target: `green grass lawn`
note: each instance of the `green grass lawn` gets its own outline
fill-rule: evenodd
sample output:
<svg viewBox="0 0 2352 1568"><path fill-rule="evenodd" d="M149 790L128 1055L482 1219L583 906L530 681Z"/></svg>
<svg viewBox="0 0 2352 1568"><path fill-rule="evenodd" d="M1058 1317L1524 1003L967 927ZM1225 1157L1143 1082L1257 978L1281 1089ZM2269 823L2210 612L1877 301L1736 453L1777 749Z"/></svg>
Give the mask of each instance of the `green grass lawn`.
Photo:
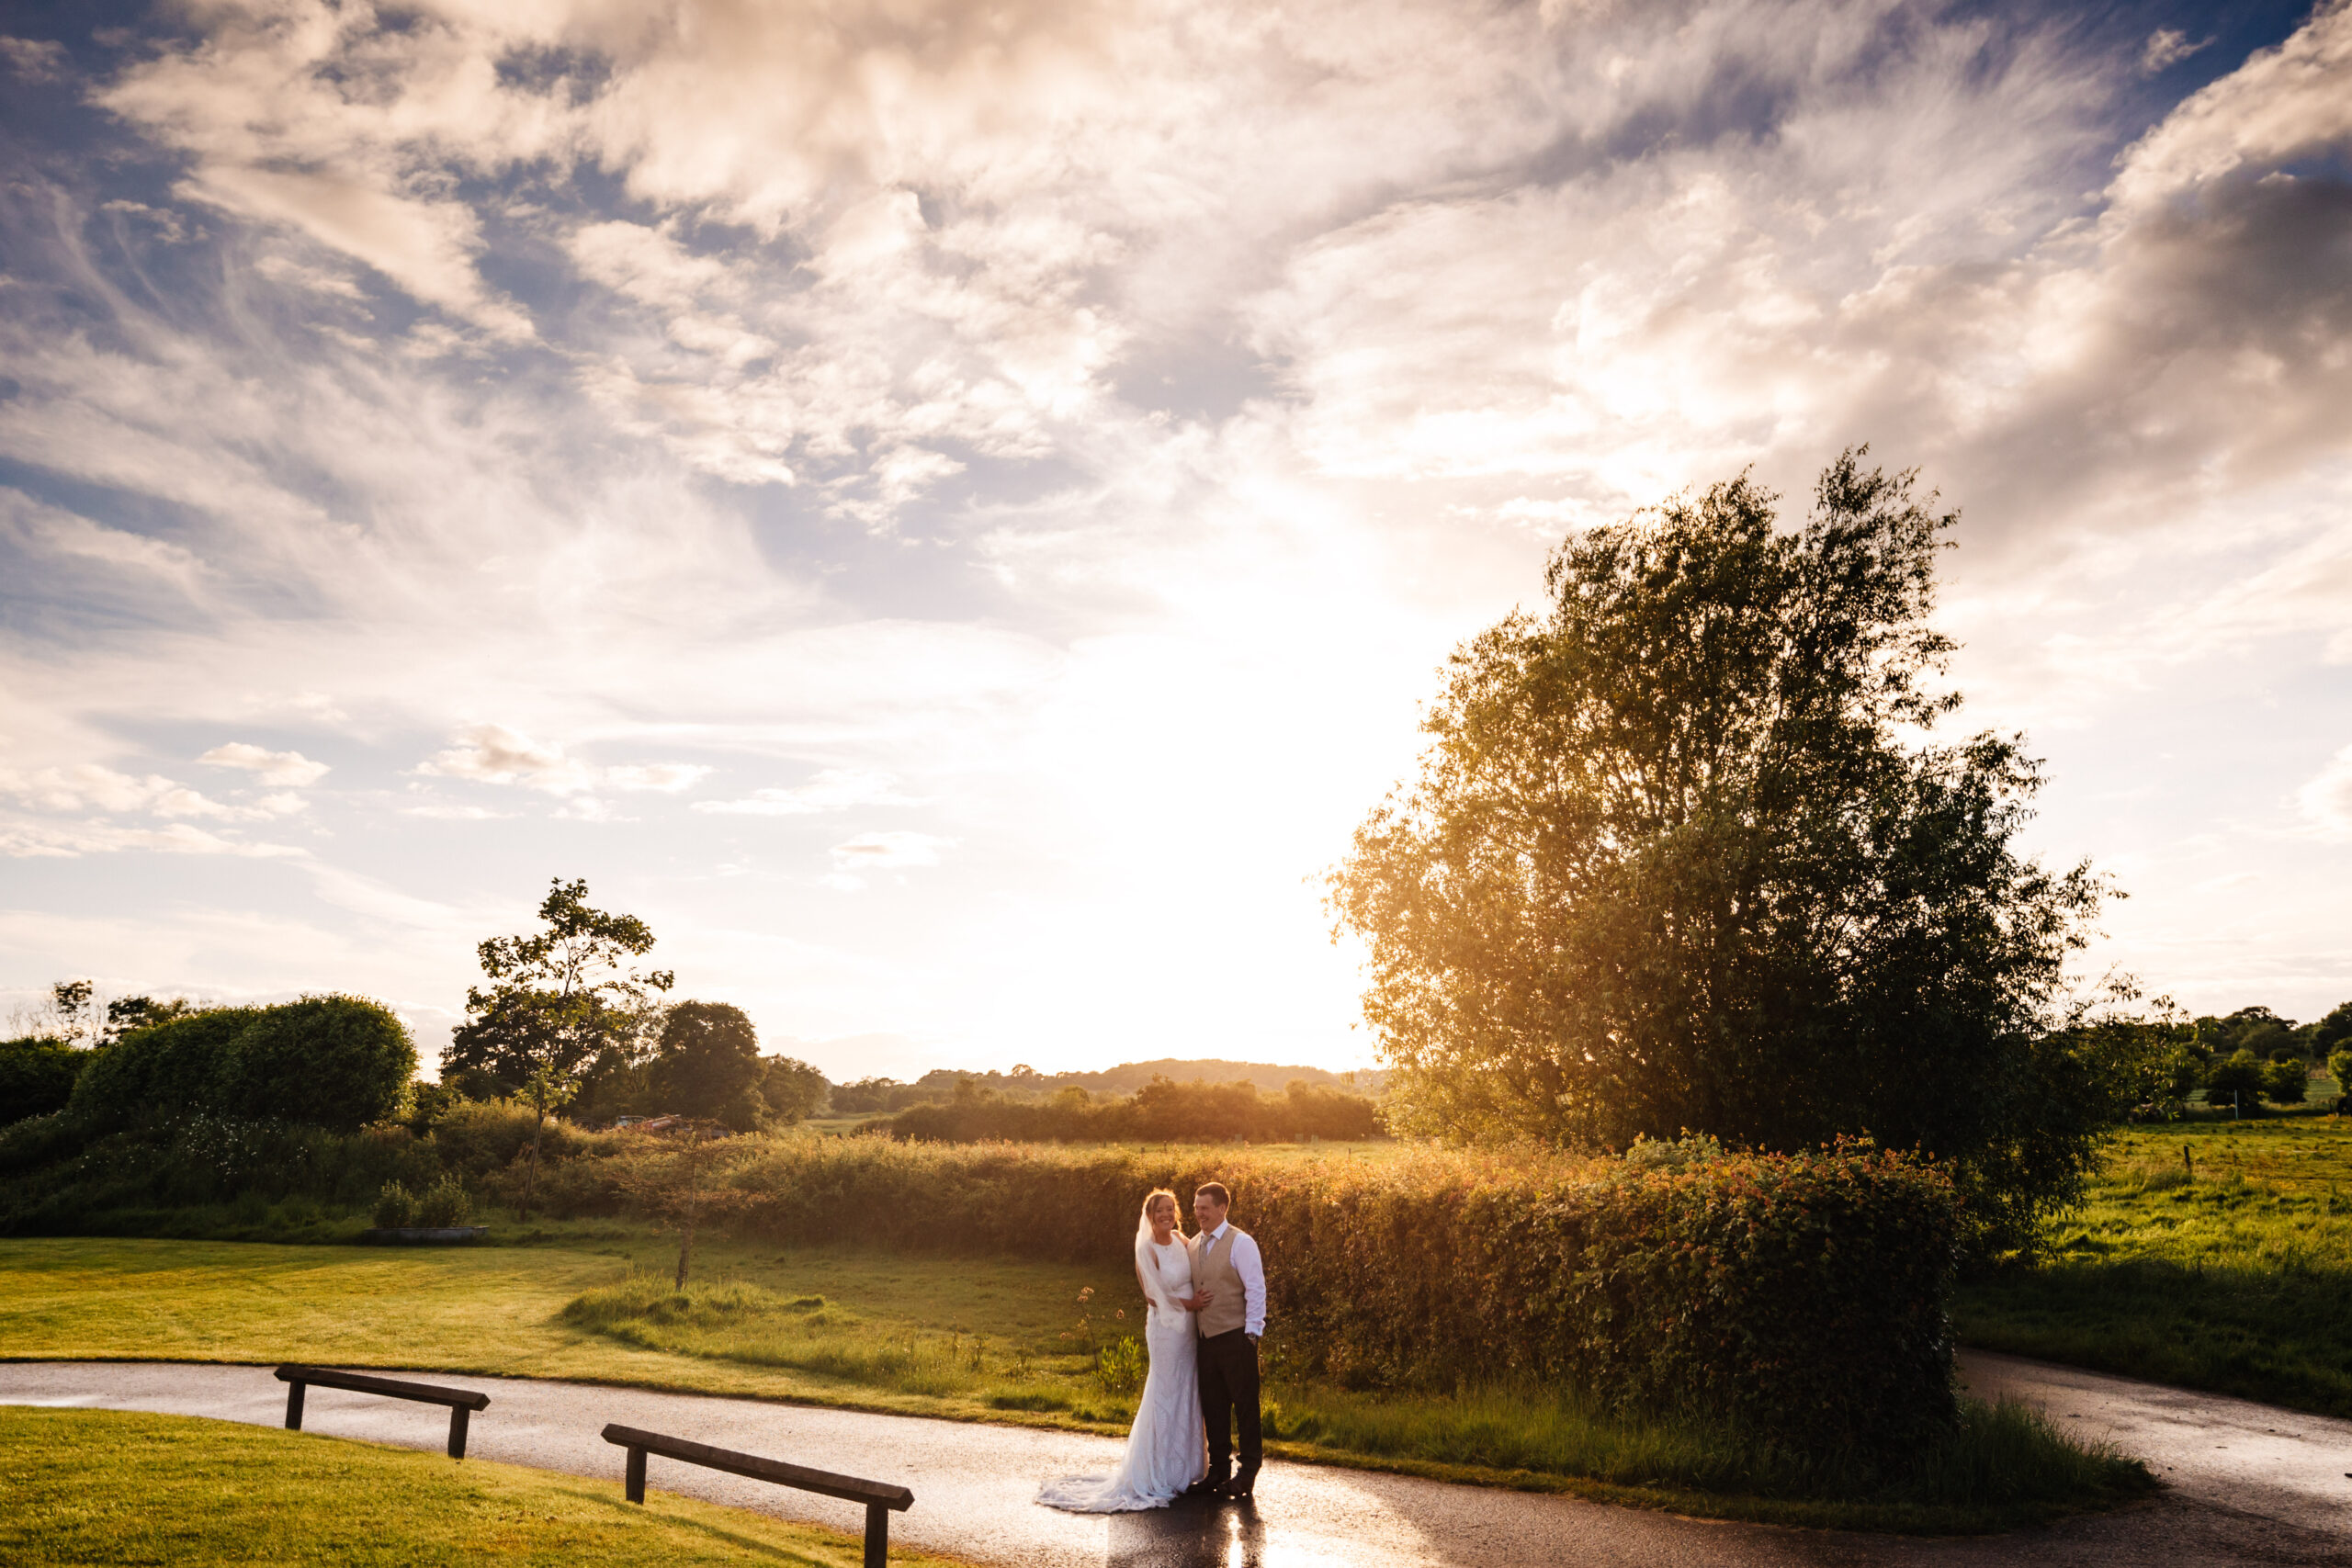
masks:
<svg viewBox="0 0 2352 1568"><path fill-rule="evenodd" d="M674 1265L674 1245L637 1228L582 1224L568 1247L553 1239L527 1247L387 1248L117 1238L0 1239L0 1355L11 1359L123 1359L265 1362L292 1360L602 1382L968 1418L1052 1420L1048 1414L1022 1413L847 1369L741 1359L614 1335L564 1320L565 1306L592 1290ZM1135 1292L1131 1276L1080 1267L1018 1261L975 1263L716 1243L696 1247L700 1271L836 1303L827 1321L853 1342L885 1347L941 1333L980 1338L999 1364L1023 1363L1035 1393L1078 1384L1086 1361L1058 1337L1079 1319L1080 1291Z"/></svg>
<svg viewBox="0 0 2352 1568"><path fill-rule="evenodd" d="M839 1533L650 1490L645 1506L628 1505L618 1483L262 1427L175 1416L0 1407L0 1561L17 1565L334 1562L391 1565L505 1562L604 1568L654 1562L677 1565L786 1564L845 1568L863 1560L857 1540ZM899 1551L892 1562L947 1568L952 1560Z"/></svg>
<svg viewBox="0 0 2352 1568"><path fill-rule="evenodd" d="M0 1357L278 1361L560 1378L1123 1434L1133 1395L1099 1380L1091 1346L1125 1333L1140 1305L1131 1277L1078 1267L1003 1260L952 1260L719 1244L700 1249L698 1286L679 1300L654 1269L675 1258L665 1241L607 1224L571 1226L572 1246L406 1249L98 1238L0 1241ZM2025 1411L1973 1406L1962 1436L1900 1482L1861 1484L1746 1451L1701 1428L1604 1417L1547 1391L1497 1389L1451 1397L1354 1393L1277 1380L1269 1386L1270 1450L1279 1458L1378 1468L1777 1523L1935 1531L1996 1529L2136 1495L2151 1483L2136 1464L2075 1445Z"/></svg>
<svg viewBox="0 0 2352 1568"><path fill-rule="evenodd" d="M1963 1285L1956 1309L1962 1341L2338 1416L2352 1416L2352 1120L2308 1111L2236 1122L2204 1121L2130 1129L2117 1135L2086 1203L2057 1229L2047 1262ZM2314 1081L2312 1100L2331 1103L2335 1086Z"/></svg>

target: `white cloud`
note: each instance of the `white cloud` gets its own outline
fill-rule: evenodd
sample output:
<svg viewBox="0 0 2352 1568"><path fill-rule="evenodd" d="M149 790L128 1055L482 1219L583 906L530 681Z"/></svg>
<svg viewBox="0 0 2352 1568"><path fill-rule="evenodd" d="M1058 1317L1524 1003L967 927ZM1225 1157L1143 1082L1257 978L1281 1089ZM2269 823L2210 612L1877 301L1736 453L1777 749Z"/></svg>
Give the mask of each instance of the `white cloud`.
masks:
<svg viewBox="0 0 2352 1568"><path fill-rule="evenodd" d="M162 775L133 776L98 764L84 763L24 772L0 769L0 793L12 796L22 805L42 812L59 814L91 812L119 815L143 813L168 818L227 818L267 814L242 809L218 802Z"/></svg>
<svg viewBox="0 0 2352 1568"><path fill-rule="evenodd" d="M762 788L740 799L697 801L691 809L701 813L772 816L795 816L835 811L864 805L903 806L916 803L897 790L898 780L887 772L855 769L824 769L813 773L808 782L791 788Z"/></svg>
<svg viewBox="0 0 2352 1568"><path fill-rule="evenodd" d="M514 814L499 812L477 806L437 801L404 806L397 808L400 815L427 819L471 821L510 818Z"/></svg>
<svg viewBox="0 0 2352 1568"><path fill-rule="evenodd" d="M2352 745L2337 750L2324 768L2299 790L2297 799L2304 817L2322 832L2338 839L2352 838Z"/></svg>
<svg viewBox="0 0 2352 1568"><path fill-rule="evenodd" d="M836 872L854 874L858 872L938 865L942 850L955 846L955 840L908 830L865 832L833 847L831 852Z"/></svg>
<svg viewBox="0 0 2352 1568"><path fill-rule="evenodd" d="M712 771L708 766L678 762L598 766L573 756L561 744L540 741L497 724L477 724L458 732L456 743L417 765L416 773L491 784L517 785L561 796L574 796L597 788L673 794L688 789ZM582 799L562 815L586 819L610 819L610 807L592 799Z"/></svg>
<svg viewBox="0 0 2352 1568"><path fill-rule="evenodd" d="M2159 28L2149 36L2142 51L2141 66L2143 72L2151 74L2156 73L2210 46L2215 40L2211 37L2192 42L2181 29Z"/></svg>
<svg viewBox="0 0 2352 1568"><path fill-rule="evenodd" d="M432 756L416 767L417 773L495 784L518 784L561 796L594 788L597 776L595 769L568 755L560 745L543 743L496 724L479 724L460 733L453 746Z"/></svg>
<svg viewBox="0 0 2352 1568"><path fill-rule="evenodd" d="M108 823L50 824L0 821L0 857L74 857L143 851L171 854L218 855L266 859L304 858L310 852L300 847L229 838L181 822L159 829L130 827Z"/></svg>
<svg viewBox="0 0 2352 1568"><path fill-rule="evenodd" d="M601 779L604 786L626 792L679 793L691 787L713 771L708 766L672 762L633 766L628 764L602 769Z"/></svg>
<svg viewBox="0 0 2352 1568"><path fill-rule="evenodd" d="M330 765L308 759L296 751L274 751L245 742L227 742L209 750L196 760L200 763L243 770L255 773L262 784L301 787L315 784L331 770Z"/></svg>
<svg viewBox="0 0 2352 1568"><path fill-rule="evenodd" d="M32 82L62 81L70 70L70 58L62 45L51 40L30 39L0 35L0 62L20 79Z"/></svg>

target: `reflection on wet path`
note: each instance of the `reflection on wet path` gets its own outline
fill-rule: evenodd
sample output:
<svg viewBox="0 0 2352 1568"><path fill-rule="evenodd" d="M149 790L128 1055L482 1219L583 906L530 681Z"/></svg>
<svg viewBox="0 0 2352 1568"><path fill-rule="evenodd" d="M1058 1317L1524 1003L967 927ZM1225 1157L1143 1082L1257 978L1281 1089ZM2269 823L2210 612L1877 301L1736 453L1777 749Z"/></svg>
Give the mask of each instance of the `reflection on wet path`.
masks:
<svg viewBox="0 0 2352 1568"><path fill-rule="evenodd" d="M1105 1557L1106 1568L1276 1568L1265 1552L1266 1530L1254 1505L1204 1506L1177 1504L1168 1508L1113 1517L1110 1524Z"/></svg>

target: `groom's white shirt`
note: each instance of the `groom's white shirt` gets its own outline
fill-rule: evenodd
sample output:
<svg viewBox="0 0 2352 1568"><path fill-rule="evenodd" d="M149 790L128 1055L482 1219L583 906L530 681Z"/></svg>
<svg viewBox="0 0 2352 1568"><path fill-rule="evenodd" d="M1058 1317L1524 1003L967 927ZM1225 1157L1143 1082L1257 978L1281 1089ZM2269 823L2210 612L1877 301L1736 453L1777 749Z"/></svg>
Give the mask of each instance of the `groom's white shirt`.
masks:
<svg viewBox="0 0 2352 1568"><path fill-rule="evenodd" d="M1263 1336L1266 1293L1261 1258L1254 1237L1239 1232L1235 1237L1229 1256L1232 1265L1243 1281L1246 1316L1245 1332L1254 1338ZM1204 1247L1215 1244L1231 1226L1228 1221L1198 1236L1195 1244Z"/></svg>

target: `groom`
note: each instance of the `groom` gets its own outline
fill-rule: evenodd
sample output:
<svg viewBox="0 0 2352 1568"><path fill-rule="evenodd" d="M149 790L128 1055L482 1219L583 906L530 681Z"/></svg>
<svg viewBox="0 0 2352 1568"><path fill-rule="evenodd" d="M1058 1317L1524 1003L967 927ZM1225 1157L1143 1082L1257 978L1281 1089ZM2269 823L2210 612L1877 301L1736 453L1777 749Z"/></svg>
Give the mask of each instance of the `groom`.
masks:
<svg viewBox="0 0 2352 1568"><path fill-rule="evenodd" d="M1258 1346L1264 1325L1266 1293L1261 1258L1255 1239L1228 1223L1230 1194L1221 1183L1210 1182L1197 1189L1194 1207L1199 1232L1191 1249L1191 1271L1195 1298L1207 1297L1195 1317L1199 1337L1196 1377L1207 1431L1208 1472L1184 1494L1192 1497L1224 1496L1238 1502L1250 1502L1262 1461ZM1240 1471L1233 1474L1232 1419L1238 1416Z"/></svg>

